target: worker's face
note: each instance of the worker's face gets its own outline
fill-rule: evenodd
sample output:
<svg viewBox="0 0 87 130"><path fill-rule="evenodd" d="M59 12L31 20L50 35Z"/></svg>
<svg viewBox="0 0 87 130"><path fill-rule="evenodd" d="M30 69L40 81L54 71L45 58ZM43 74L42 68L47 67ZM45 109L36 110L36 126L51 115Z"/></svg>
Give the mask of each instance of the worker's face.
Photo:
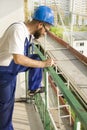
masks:
<svg viewBox="0 0 87 130"><path fill-rule="evenodd" d="M41 37L42 35L43 37L48 30L49 32L50 27L50 26L51 25L47 26L45 24L41 24L36 28L38 29L34 32L34 36L36 40L37 39Z"/></svg>
<svg viewBox="0 0 87 130"><path fill-rule="evenodd" d="M37 39L41 37L43 35L41 33L42 29L41 28L37 30L34 32L34 36L36 40Z"/></svg>

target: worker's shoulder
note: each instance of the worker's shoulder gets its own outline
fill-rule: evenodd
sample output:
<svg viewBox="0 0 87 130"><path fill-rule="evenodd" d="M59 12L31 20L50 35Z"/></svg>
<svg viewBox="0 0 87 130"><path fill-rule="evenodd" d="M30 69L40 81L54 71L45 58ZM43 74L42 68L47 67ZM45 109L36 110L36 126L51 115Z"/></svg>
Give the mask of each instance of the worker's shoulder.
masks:
<svg viewBox="0 0 87 130"><path fill-rule="evenodd" d="M23 29L21 28L25 28L25 26L23 22L17 22L13 23L8 27L16 29L17 28L18 29L19 28Z"/></svg>
<svg viewBox="0 0 87 130"><path fill-rule="evenodd" d="M17 35L15 34L19 35L23 36L21 35L25 36L29 36L29 34L28 30L26 26L23 22L16 22L14 23L13 23L9 26L5 32L5 35L9 35L7 34L11 35L12 34Z"/></svg>

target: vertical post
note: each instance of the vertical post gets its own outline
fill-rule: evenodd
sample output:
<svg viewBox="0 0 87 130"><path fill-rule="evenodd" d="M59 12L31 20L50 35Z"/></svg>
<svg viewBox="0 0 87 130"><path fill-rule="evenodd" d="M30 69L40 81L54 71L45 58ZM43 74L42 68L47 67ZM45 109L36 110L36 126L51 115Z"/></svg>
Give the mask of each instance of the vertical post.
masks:
<svg viewBox="0 0 87 130"><path fill-rule="evenodd" d="M74 128L74 130L81 130L81 124L77 116L75 119Z"/></svg>
<svg viewBox="0 0 87 130"><path fill-rule="evenodd" d="M27 95L28 89L28 72L25 72L25 83L26 89L25 87L26 91L26 101L28 101L28 93Z"/></svg>
<svg viewBox="0 0 87 130"><path fill-rule="evenodd" d="M46 96L47 98L46 93L47 95L46 88L46 69L44 69L44 79L45 91L45 107L44 120L44 127L46 130L46 122L47 118L46 120L47 114L46 112L47 108L47 103Z"/></svg>
<svg viewBox="0 0 87 130"><path fill-rule="evenodd" d="M74 12L75 0L70 1L72 2L71 5L72 3L71 7L72 5L71 16L71 33L70 38L71 36L70 41L71 46L73 46L73 40L72 36L73 30L73 26L74 16L73 12Z"/></svg>
<svg viewBox="0 0 87 130"><path fill-rule="evenodd" d="M49 109L49 90L48 86L49 88L48 83L48 72L46 72L46 91L47 95L46 93L47 105L47 109Z"/></svg>
<svg viewBox="0 0 87 130"><path fill-rule="evenodd" d="M29 14L28 9L28 0L24 0L24 13L25 21L29 20L28 19Z"/></svg>
<svg viewBox="0 0 87 130"><path fill-rule="evenodd" d="M50 128L50 120L48 115L49 107L49 101L48 88L48 73L46 69L44 69L44 77L45 81L44 79L45 83L44 82L45 86L45 89L46 87L45 92L45 128L44 126L45 130L49 130Z"/></svg>
<svg viewBox="0 0 87 130"><path fill-rule="evenodd" d="M44 69L44 78L45 90L45 101L46 109L50 108L49 107L49 100L48 87L48 71L47 73L46 69Z"/></svg>
<svg viewBox="0 0 87 130"><path fill-rule="evenodd" d="M28 19L28 0L24 0L24 21L26 22ZM25 78L26 90L26 102L28 98L27 92L28 88L28 76L27 78L28 72L25 72Z"/></svg>
<svg viewBox="0 0 87 130"><path fill-rule="evenodd" d="M57 88L57 93L58 105L58 116L59 126L60 128L60 117L61 119L60 114L60 92L58 90L58 86Z"/></svg>

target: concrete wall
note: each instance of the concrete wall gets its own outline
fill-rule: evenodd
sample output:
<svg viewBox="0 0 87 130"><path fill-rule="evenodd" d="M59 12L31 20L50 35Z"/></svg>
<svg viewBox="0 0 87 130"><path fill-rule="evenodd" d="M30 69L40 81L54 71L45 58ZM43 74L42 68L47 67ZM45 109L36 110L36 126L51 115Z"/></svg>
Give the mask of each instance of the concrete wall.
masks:
<svg viewBox="0 0 87 130"><path fill-rule="evenodd" d="M11 23L19 21L23 21L24 19L24 13L23 0L0 0L0 37L2 35L5 30Z"/></svg>

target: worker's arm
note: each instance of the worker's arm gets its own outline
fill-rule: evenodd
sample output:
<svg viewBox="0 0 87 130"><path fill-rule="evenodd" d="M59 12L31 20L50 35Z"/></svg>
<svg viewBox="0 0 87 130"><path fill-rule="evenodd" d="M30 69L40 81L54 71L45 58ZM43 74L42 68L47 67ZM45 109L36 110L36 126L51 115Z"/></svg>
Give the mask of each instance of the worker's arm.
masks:
<svg viewBox="0 0 87 130"><path fill-rule="evenodd" d="M30 58L23 55L17 54L13 54L13 58L15 63L18 64L28 67L33 67L40 68L49 67L53 65L54 63L55 62L51 59L49 59L42 61L34 60Z"/></svg>

